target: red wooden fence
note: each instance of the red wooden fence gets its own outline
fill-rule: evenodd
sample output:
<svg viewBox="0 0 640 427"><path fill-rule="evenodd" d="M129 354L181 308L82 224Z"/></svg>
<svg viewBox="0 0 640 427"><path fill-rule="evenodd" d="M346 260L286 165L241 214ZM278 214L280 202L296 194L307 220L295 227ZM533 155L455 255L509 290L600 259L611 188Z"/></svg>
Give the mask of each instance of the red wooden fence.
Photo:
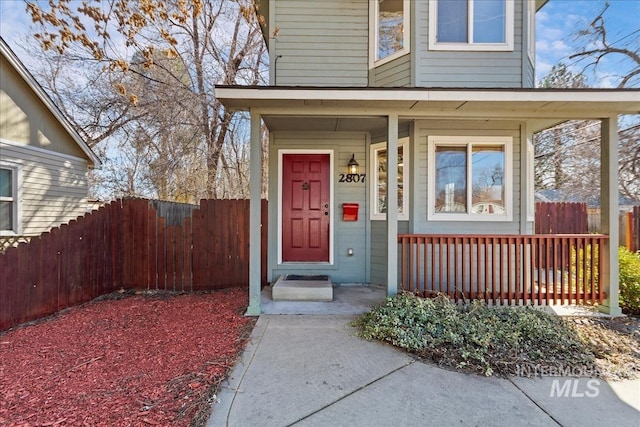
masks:
<svg viewBox="0 0 640 427"><path fill-rule="evenodd" d="M54 313L60 310L120 289L140 289L181 291L208 290L248 285L249 249L249 200L202 200L199 207L177 225L166 225L150 201L139 199L123 199L109 204L16 247L8 248L0 257L0 330ZM266 227L267 201L262 201L262 279L266 283Z"/></svg>
<svg viewBox="0 0 640 427"><path fill-rule="evenodd" d="M602 246L609 236L601 235L424 235L400 234L399 238L401 261L401 285L403 290L426 295L444 292L452 298L481 299L498 304L527 304L584 303L591 304L601 302L605 297L598 285L598 273L602 264Z"/></svg>
<svg viewBox="0 0 640 427"><path fill-rule="evenodd" d="M635 206L632 211L627 213L627 228L625 231L626 242L626 246L631 252L635 252L640 251L640 206Z"/></svg>
<svg viewBox="0 0 640 427"><path fill-rule="evenodd" d="M537 202L535 206L535 234L586 234L589 232L588 227L588 220L587 207L586 203L550 202Z"/></svg>

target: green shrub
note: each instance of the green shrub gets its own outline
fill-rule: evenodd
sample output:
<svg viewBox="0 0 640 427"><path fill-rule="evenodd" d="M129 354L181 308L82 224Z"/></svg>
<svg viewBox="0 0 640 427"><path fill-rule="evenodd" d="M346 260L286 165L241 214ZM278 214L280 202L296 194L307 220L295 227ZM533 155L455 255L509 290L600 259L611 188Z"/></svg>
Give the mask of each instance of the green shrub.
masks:
<svg viewBox="0 0 640 427"><path fill-rule="evenodd" d="M627 312L633 314L640 314L640 252L633 253L624 247L619 247L619 289L620 307Z"/></svg>
<svg viewBox="0 0 640 427"><path fill-rule="evenodd" d="M481 301L475 301L465 306L458 306L450 302L447 296L441 296L431 299L424 299L408 294L401 294L388 300L385 304L360 317L353 324L359 328L358 335L366 339L377 339L385 341L445 366L474 371L489 376L496 372L503 374L517 374L523 367L540 366L560 368L575 367L594 369L594 354L572 327L556 316L528 307L489 307Z"/></svg>

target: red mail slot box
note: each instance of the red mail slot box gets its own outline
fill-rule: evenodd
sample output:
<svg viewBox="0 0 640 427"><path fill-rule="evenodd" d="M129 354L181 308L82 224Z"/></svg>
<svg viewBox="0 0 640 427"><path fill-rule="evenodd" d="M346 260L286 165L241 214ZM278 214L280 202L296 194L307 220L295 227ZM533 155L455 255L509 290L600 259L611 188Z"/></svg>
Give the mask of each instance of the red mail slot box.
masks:
<svg viewBox="0 0 640 427"><path fill-rule="evenodd" d="M358 216L359 204L355 203L343 203L342 208L343 206L343 221L356 221L358 220Z"/></svg>

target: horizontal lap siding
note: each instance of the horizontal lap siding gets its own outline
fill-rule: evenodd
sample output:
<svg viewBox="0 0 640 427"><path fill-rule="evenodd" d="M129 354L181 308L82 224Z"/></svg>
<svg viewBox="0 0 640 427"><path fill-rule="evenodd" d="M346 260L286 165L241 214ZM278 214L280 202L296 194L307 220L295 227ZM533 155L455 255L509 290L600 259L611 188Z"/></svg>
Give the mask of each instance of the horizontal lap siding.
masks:
<svg viewBox="0 0 640 427"><path fill-rule="evenodd" d="M473 121L449 121L425 120L416 122L416 146L414 152L416 157L414 162L416 169L415 174L416 182L412 193L415 198L415 212L414 233L459 234L464 233L484 234L488 233L509 234L515 234L520 232L520 157L520 123L507 121L489 121L485 122ZM427 138L434 135L461 136L509 136L513 138L512 156L513 166L512 186L513 218L512 222L434 221L427 221L428 162L427 157L428 148Z"/></svg>
<svg viewBox="0 0 640 427"><path fill-rule="evenodd" d="M367 86L368 75L368 0L361 0L353 2L338 1L278 0L275 4L276 22L270 26L279 30L274 42L275 48L274 58L278 57L273 72L275 78L272 84L279 85L323 86Z"/></svg>
<svg viewBox="0 0 640 427"><path fill-rule="evenodd" d="M269 239L269 280L273 281L281 274L329 274L335 283L365 282L368 263L367 258L368 245L367 230L368 213L366 183L339 183L339 174L346 172L346 166L353 154L359 163L360 173L368 173L366 158L368 150L366 134L362 133L338 133L273 132L270 146L269 161L270 179L269 200L273 201L269 207L269 235L274 237ZM334 265L321 265L305 264L277 266L278 240L277 199L278 185L278 153L279 149L322 149L333 150L334 173L332 177L334 188L334 204L329 211L334 224ZM346 222L342 220L342 203L359 203L359 216L357 222ZM347 256L347 248L353 248L354 256Z"/></svg>
<svg viewBox="0 0 640 427"><path fill-rule="evenodd" d="M22 165L20 171L22 187L21 200L23 235L37 235L63 223L82 215L86 212L88 187L86 174L87 168L86 161L59 156L55 152L47 153L17 146L0 143L0 148L2 152L2 160Z"/></svg>
<svg viewBox="0 0 640 427"><path fill-rule="evenodd" d="M429 25L429 2L425 1L415 2L415 8L417 28L415 33L418 40L413 44L418 46L416 62L417 86L432 87L508 87L512 88L523 87L522 36L522 5L516 0L514 15L515 24L514 31L514 50L509 52L473 51L437 51L428 49Z"/></svg>
<svg viewBox="0 0 640 427"><path fill-rule="evenodd" d="M524 81L524 85L523 87L527 88L531 88L535 87L535 74L534 67L527 53L527 58L525 59L524 78L523 76Z"/></svg>
<svg viewBox="0 0 640 427"><path fill-rule="evenodd" d="M377 67L372 72L372 86L381 87L409 87L411 84L411 56L408 54L399 58Z"/></svg>
<svg viewBox="0 0 640 427"><path fill-rule="evenodd" d="M371 221L371 245L372 249L371 254L370 282L376 284L386 284L387 280L387 255L386 251L387 245L387 236L386 221L379 220L377 221ZM408 233L409 225L409 221L398 221L398 234ZM401 264L400 253L398 255L398 267Z"/></svg>

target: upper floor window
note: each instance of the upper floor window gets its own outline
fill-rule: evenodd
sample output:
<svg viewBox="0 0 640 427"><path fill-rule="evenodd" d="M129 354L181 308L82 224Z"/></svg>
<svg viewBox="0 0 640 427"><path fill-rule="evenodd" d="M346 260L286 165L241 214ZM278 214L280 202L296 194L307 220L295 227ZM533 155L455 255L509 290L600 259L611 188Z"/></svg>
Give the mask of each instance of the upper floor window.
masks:
<svg viewBox="0 0 640 427"><path fill-rule="evenodd" d="M370 175L372 178L371 184L372 193L371 220L382 220L386 219L387 208L388 204L387 195L387 173L388 167L386 142L371 145L370 162L372 169ZM408 201L409 197L408 182L408 138L401 138L398 142L398 158L397 173L398 179L397 183L398 199L397 203L398 215L398 220L408 220Z"/></svg>
<svg viewBox="0 0 640 427"><path fill-rule="evenodd" d="M410 5L409 0L378 0L370 2L373 21L371 27L372 34L370 38L373 42L371 50L372 65L378 65L387 62L404 54L409 51L409 25L410 27L409 13Z"/></svg>
<svg viewBox="0 0 640 427"><path fill-rule="evenodd" d="M0 168L0 234L18 234L18 199L17 195L18 189L17 181L18 177L18 168L3 165Z"/></svg>
<svg viewBox="0 0 640 427"><path fill-rule="evenodd" d="M434 136L428 138L429 148L429 178L430 186L428 197L430 220L461 220L510 221L512 217L512 146L512 137L470 137Z"/></svg>
<svg viewBox="0 0 640 427"><path fill-rule="evenodd" d="M514 0L429 0L429 48L433 50L481 50L508 51L513 50Z"/></svg>

